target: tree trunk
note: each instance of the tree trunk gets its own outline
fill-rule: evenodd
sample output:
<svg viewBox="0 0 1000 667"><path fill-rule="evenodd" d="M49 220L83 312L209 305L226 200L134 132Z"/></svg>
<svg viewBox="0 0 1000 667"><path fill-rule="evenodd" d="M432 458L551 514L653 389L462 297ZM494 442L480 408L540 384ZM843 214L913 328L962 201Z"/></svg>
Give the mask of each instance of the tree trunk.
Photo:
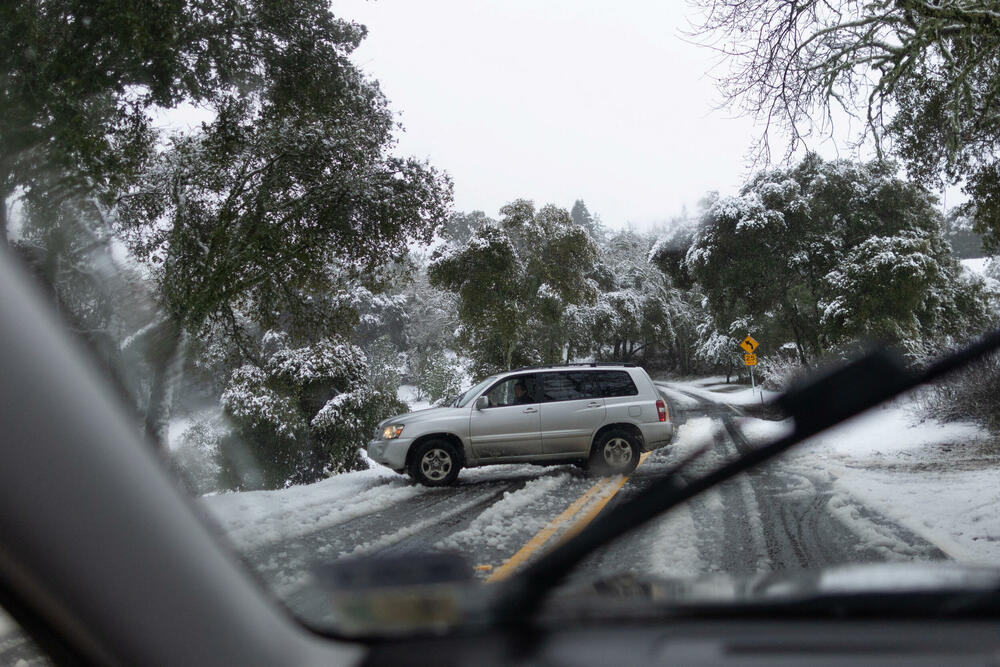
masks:
<svg viewBox="0 0 1000 667"><path fill-rule="evenodd" d="M149 359L153 369L153 379L145 419L145 432L150 441L162 451L166 451L168 443L169 427L174 399L174 390L180 383L183 373L184 359L187 342L187 334L175 322L171 321L165 325L152 342L149 348Z"/></svg>
<svg viewBox="0 0 1000 667"><path fill-rule="evenodd" d="M505 370L511 370L512 362L512 358L516 343L512 342L508 343L506 352L505 357Z"/></svg>

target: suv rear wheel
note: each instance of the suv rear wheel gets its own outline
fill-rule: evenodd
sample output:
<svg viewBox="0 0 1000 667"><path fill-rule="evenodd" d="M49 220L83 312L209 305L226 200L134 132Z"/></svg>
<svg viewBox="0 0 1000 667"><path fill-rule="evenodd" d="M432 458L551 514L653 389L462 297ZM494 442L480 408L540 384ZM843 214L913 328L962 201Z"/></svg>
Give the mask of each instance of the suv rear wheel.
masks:
<svg viewBox="0 0 1000 667"><path fill-rule="evenodd" d="M445 440L433 439L421 443L414 452L408 467L408 471L411 477L422 484L429 486L445 486L454 483L461 467L458 454L453 445Z"/></svg>
<svg viewBox="0 0 1000 667"><path fill-rule="evenodd" d="M595 474L602 475L625 474L629 473L638 465L639 455L639 447L634 435L622 428L613 428L604 432L596 439L592 448L589 464L589 470Z"/></svg>

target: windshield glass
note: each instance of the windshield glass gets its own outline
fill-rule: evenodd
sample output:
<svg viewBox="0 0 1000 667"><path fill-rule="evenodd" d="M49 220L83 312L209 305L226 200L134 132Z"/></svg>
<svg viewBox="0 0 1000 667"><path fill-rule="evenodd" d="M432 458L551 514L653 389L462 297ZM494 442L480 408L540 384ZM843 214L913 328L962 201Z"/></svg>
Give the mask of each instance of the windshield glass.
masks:
<svg viewBox="0 0 1000 667"><path fill-rule="evenodd" d="M0 87L0 226L6 257L31 274L69 331L93 353L99 370L134 409L137 434L274 594L310 625L342 631L342 589L399 579L355 572L349 586L333 566L400 557L452 554L476 590L492 590L601 517L671 475L682 485L793 430L793 422L773 402L782 392L883 342L899 352L904 368L919 369L1000 323L1000 197L997 34L967 11L942 18L934 4L808 3L714 0L621 7L600 2L496 3L378 1L249 3L239 12L220 0L145 5L109 0L92 12L83 2L14 3L0 10L6 72ZM860 565L1000 566L1000 357L994 356L815 436L783 456L712 488L592 554L570 574L565 588L600 595L654 590L661 601L712 576L711 596L753 593L745 578L819 572L810 581L908 589L925 570L901 568L868 575ZM502 374L518 369L482 406L410 414L433 405L467 406Z"/></svg>
<svg viewBox="0 0 1000 667"><path fill-rule="evenodd" d="M464 407L475 397L495 380L497 376L491 376L464 392L460 397L455 400L454 405L456 407Z"/></svg>

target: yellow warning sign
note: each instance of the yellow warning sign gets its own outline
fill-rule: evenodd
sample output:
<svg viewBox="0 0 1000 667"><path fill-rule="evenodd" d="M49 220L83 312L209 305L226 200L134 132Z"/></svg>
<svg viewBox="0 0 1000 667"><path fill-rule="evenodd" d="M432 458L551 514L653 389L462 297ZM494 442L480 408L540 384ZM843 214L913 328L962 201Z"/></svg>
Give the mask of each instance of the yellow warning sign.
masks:
<svg viewBox="0 0 1000 667"><path fill-rule="evenodd" d="M757 358L755 354L751 353L746 353L744 356L746 366L753 366L757 365Z"/></svg>
<svg viewBox="0 0 1000 667"><path fill-rule="evenodd" d="M751 354L755 351L759 344L755 339L748 335L740 344L740 347L744 349L746 353ZM751 365L748 361L747 365Z"/></svg>

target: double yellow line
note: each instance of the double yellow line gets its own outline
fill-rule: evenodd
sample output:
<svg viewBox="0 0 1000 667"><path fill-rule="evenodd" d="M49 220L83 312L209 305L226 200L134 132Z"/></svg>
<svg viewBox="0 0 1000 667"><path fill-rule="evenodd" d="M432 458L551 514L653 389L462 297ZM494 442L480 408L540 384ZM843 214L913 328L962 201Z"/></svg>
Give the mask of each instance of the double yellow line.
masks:
<svg viewBox="0 0 1000 667"><path fill-rule="evenodd" d="M628 476L618 475L611 477L603 478L589 488L560 514L537 533L520 549L499 567L490 574L486 581L493 582L507 578L530 558L535 552L548 543L551 539L564 525L569 524L560 537L562 542L578 532L593 520L628 480ZM644 453L640 457L637 467L643 463L650 453Z"/></svg>

